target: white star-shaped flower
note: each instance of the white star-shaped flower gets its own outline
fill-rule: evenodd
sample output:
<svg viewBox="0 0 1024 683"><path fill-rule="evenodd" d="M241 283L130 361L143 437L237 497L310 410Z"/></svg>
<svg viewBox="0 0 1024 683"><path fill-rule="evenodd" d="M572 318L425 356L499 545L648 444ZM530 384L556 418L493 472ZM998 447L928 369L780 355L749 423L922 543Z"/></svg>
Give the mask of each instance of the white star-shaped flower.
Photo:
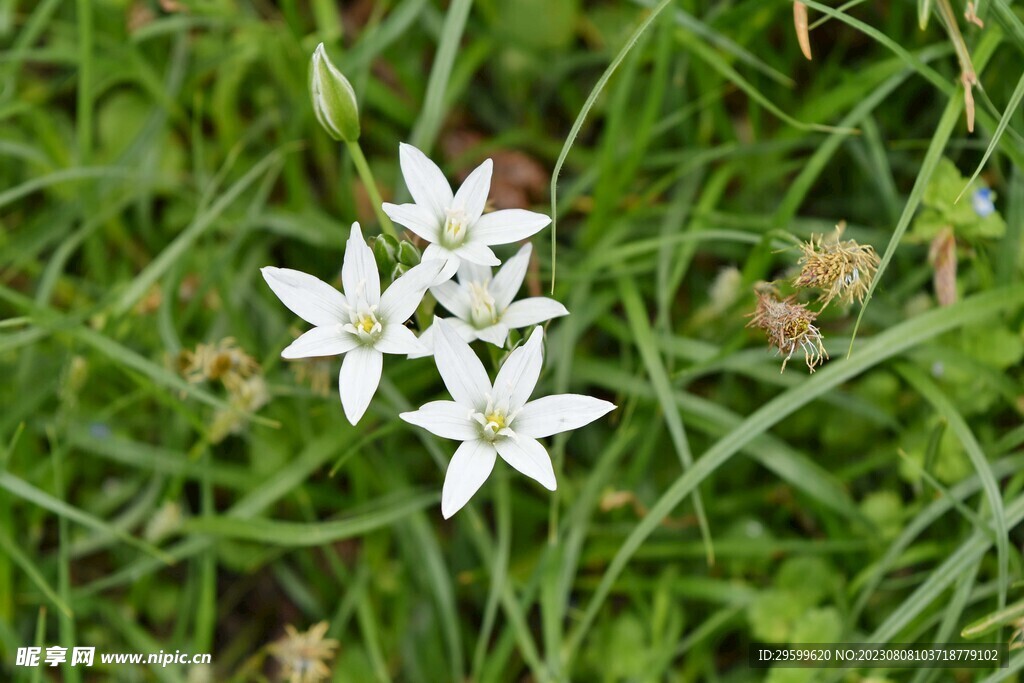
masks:
<svg viewBox="0 0 1024 683"><path fill-rule="evenodd" d="M384 203L383 210L394 221L404 226L431 244L424 250L423 259L444 259L447 263L437 281L443 282L455 274L461 261L466 261L484 266L495 266L501 264L489 246L511 243L531 236L550 224L549 216L520 209L509 209L483 213L489 191L493 164L489 158L469 175L454 195L441 170L416 147L402 142L400 146L400 163L404 179L415 203L399 205Z"/></svg>
<svg viewBox="0 0 1024 683"><path fill-rule="evenodd" d="M342 270L344 294L314 276L296 270L268 267L261 268L264 278L277 297L293 312L314 326L282 351L282 357L289 359L345 354L339 377L340 398L347 418L354 426L363 415L379 384L382 368L382 353L405 354L422 352L423 348L413 332L404 325L421 301L428 286L435 280L443 265L441 260L425 261L394 281L382 295L377 267L371 250L363 238L358 223L353 223L347 244Z"/></svg>
<svg viewBox="0 0 1024 683"><path fill-rule="evenodd" d="M430 290L441 304L457 317L446 319L464 341L480 339L500 347L505 344L509 330L526 327L569 314L559 301L544 297L534 297L512 302L526 275L532 248L531 244L525 244L514 257L506 261L492 279L492 268L463 261L458 270L458 282L450 280L434 287ZM432 350L434 329L430 327L420 335L420 341L428 350ZM422 353L409 356L414 358L430 354Z"/></svg>
<svg viewBox="0 0 1024 683"><path fill-rule="evenodd" d="M556 488L553 466L546 450L537 439L584 426L616 408L612 403L585 395L569 394L549 396L528 402L541 372L543 329L538 326L525 344L510 353L492 385L482 364L467 343L460 338L446 321L438 319L435 323L435 359L438 370L454 401L432 401L415 411L400 414L403 420L422 427L439 437L463 441L447 467L442 494L442 514L447 519L464 506L488 477L499 454L512 467L551 490Z"/></svg>

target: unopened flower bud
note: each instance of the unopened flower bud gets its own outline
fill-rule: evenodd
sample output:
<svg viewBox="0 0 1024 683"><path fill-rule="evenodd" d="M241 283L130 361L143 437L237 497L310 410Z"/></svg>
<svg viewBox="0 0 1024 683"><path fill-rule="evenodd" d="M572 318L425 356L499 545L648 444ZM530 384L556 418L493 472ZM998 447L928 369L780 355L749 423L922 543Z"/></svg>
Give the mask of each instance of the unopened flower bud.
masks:
<svg viewBox="0 0 1024 683"><path fill-rule="evenodd" d="M397 261L399 244L395 238L389 235L381 234L376 237L373 244L373 253L379 272L383 273L390 272L394 267Z"/></svg>
<svg viewBox="0 0 1024 683"><path fill-rule="evenodd" d="M404 240L398 244L397 257L399 262L407 266L412 267L418 265L421 259L421 255L419 250L415 245L410 242Z"/></svg>
<svg viewBox="0 0 1024 683"><path fill-rule="evenodd" d="M401 263L397 263L391 273L391 277L392 281L396 280L403 275L409 271L409 267Z"/></svg>
<svg viewBox="0 0 1024 683"><path fill-rule="evenodd" d="M359 139L360 129L358 106L354 91L350 83L329 59L321 42L312 55L310 66L309 87L313 109L318 121L333 139L341 141L354 142Z"/></svg>

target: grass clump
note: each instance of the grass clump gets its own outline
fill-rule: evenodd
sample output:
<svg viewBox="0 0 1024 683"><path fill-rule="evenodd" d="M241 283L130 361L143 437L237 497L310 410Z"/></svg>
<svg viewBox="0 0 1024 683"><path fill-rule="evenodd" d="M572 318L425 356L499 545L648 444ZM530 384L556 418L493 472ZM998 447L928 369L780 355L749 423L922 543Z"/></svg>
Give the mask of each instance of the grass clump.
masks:
<svg viewBox="0 0 1024 683"><path fill-rule="evenodd" d="M45 678L41 670L15 664L19 647L95 647L98 653L212 653L210 664L59 666L63 680L263 681L305 675L342 681L784 680L788 672L750 670L746 654L756 641L951 642L973 637L1019 643L1022 496L1024 140L1023 13L1013 2L876 3L522 0L271 3L265 2L0 2L0 614L0 679ZM556 490L499 467L455 517L438 515L445 473L456 446L395 417L448 397L432 358L387 360L374 398L353 426L340 406L337 361L280 358L306 330L265 285L261 266L298 268L338 291L352 222L359 221L387 288L427 261L427 244L382 210L411 202L398 143L422 149L456 187L490 158L494 169L486 212L525 210L554 219L532 237L493 245L497 260L524 264L520 296L561 302L547 326L535 396L590 395L619 408L568 437L543 436ZM319 103L309 97L310 58L318 51L349 85ZM472 348L491 378L534 324L493 343L477 340ZM854 669L843 679L937 680L948 672ZM428 298L408 317L417 336L448 309ZM771 351L804 358L812 373L779 373ZM953 672L964 680L1019 673L1024 660L1015 650L1006 670ZM333 107L348 116L333 138L318 121ZM491 408L483 417L498 433L517 419Z"/></svg>

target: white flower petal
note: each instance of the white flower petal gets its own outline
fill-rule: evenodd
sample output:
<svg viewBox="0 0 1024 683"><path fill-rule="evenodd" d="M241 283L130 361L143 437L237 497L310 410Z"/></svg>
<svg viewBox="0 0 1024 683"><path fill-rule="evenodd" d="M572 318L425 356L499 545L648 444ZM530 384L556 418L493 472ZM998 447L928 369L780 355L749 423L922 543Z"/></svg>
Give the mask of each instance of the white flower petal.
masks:
<svg viewBox="0 0 1024 683"><path fill-rule="evenodd" d="M420 351L408 354L408 358L412 359L430 356L434 354L435 344L434 340L435 336L435 327L432 325L419 335L418 340L422 348ZM450 326L454 328L456 332L462 339L468 343L476 339L476 330L469 324L457 318L443 318ZM442 318L435 317L435 321Z"/></svg>
<svg viewBox="0 0 1024 683"><path fill-rule="evenodd" d="M453 203L453 196L450 186L439 168L417 148L405 143L400 143L400 164L405 182L416 204L426 209L442 224L446 218L446 213Z"/></svg>
<svg viewBox="0 0 1024 683"><path fill-rule="evenodd" d="M380 280L375 260L372 251L362 236L359 224L353 223L344 256L342 271L342 280L345 292L351 306L357 306L363 302L370 306L376 306L380 299Z"/></svg>
<svg viewBox="0 0 1024 683"><path fill-rule="evenodd" d="M285 306L304 320L316 326L327 326L348 321L348 309L346 297L330 285L311 275L296 270L271 267L263 267L261 272L268 285Z"/></svg>
<svg viewBox="0 0 1024 683"><path fill-rule="evenodd" d="M442 515L448 519L464 506L479 489L490 474L496 460L496 449L489 443L479 440L465 442L459 446L448 466L442 490Z"/></svg>
<svg viewBox="0 0 1024 683"><path fill-rule="evenodd" d="M381 353L398 354L412 354L426 351L412 330L397 322L385 323L381 337L374 343L374 348Z"/></svg>
<svg viewBox="0 0 1024 683"><path fill-rule="evenodd" d="M480 425L470 417L467 408L453 401L442 401L427 402L416 411L401 413L400 418L409 423L423 428L435 435L443 438L464 441L471 441L479 438L481 431Z"/></svg>
<svg viewBox="0 0 1024 683"><path fill-rule="evenodd" d="M549 490L556 491L556 482L551 459L545 448L535 439L521 435L518 439L505 438L496 440L494 445L499 455L510 465L523 474L535 480Z"/></svg>
<svg viewBox="0 0 1024 683"><path fill-rule="evenodd" d="M454 254L461 259L470 261L481 266L495 266L500 265L500 261L489 247L480 243L472 243L466 242L455 249Z"/></svg>
<svg viewBox="0 0 1024 683"><path fill-rule="evenodd" d="M432 243L427 245L422 254L421 259L423 261L439 259L437 260L445 260L449 259L454 255L453 252L438 244Z"/></svg>
<svg viewBox="0 0 1024 683"><path fill-rule="evenodd" d="M453 399L466 407L481 410L487 405L487 395L491 393L491 386L486 372L482 364L470 347L457 333L448 320L434 319L434 356L439 373Z"/></svg>
<svg viewBox="0 0 1024 683"><path fill-rule="evenodd" d="M345 355L339 377L339 391L345 414L351 424L356 425L365 412L379 384L382 368L382 354L373 348L365 346L358 346Z"/></svg>
<svg viewBox="0 0 1024 683"><path fill-rule="evenodd" d="M475 330L475 337L498 347L504 346L508 336L509 329L504 323L498 323L486 328Z"/></svg>
<svg viewBox="0 0 1024 683"><path fill-rule="evenodd" d="M422 300L427 289L434 281L444 265L444 261L436 260L424 261L409 270L393 282L381 296L377 314L378 318L386 321L399 323L404 322L412 315Z"/></svg>
<svg viewBox="0 0 1024 683"><path fill-rule="evenodd" d="M532 251L532 245L528 243L523 246L513 258L507 260L492 280L489 290L494 299L497 310L502 311L507 308L514 299L524 281Z"/></svg>
<svg viewBox="0 0 1024 683"><path fill-rule="evenodd" d="M490 188L493 166L492 159L487 159L468 176L455 195L451 206L457 209L461 208L465 212L467 221L471 225L482 215Z"/></svg>
<svg viewBox="0 0 1024 683"><path fill-rule="evenodd" d="M516 412L526 403L536 386L543 362L543 329L537 326L526 343L512 351L501 367L495 379L493 390L493 398L496 406L507 406L508 412Z"/></svg>
<svg viewBox="0 0 1024 683"><path fill-rule="evenodd" d="M434 327L430 326L419 335L418 340L420 349L407 354L407 358L412 359L422 358L434 355Z"/></svg>
<svg viewBox="0 0 1024 683"><path fill-rule="evenodd" d="M435 260L444 260L445 264L431 286L438 285L451 279L456 273L462 260L454 253L446 248L432 243L425 248L422 255L422 261Z"/></svg>
<svg viewBox="0 0 1024 683"><path fill-rule="evenodd" d="M470 316L471 310L471 302L469 294L465 288L450 280L439 285L431 287L431 292L439 303L452 314L461 318L466 319Z"/></svg>
<svg viewBox="0 0 1024 683"><path fill-rule="evenodd" d="M313 357L331 356L345 353L358 346L358 341L355 336L343 330L340 324L333 324L328 326L315 327L304 333L283 350L281 354L283 358L291 359Z"/></svg>
<svg viewBox="0 0 1024 683"><path fill-rule="evenodd" d="M520 209L505 209L482 215L471 228L468 234L469 239L473 242L489 245L505 244L518 241L534 235L550 223L550 218L545 215Z"/></svg>
<svg viewBox="0 0 1024 683"><path fill-rule="evenodd" d="M436 242L439 238L442 223L425 207L415 204L407 204L397 205L385 202L381 206L386 215L393 221L405 227L428 242Z"/></svg>
<svg viewBox="0 0 1024 683"><path fill-rule="evenodd" d="M456 318L444 318L449 327L454 329L456 332L465 342L470 343L478 338L477 331L471 324L463 320Z"/></svg>
<svg viewBox="0 0 1024 683"><path fill-rule="evenodd" d="M467 260L462 260L459 267L458 274L459 283L464 285L470 282L482 282L491 280L492 276L492 270L490 266L481 265Z"/></svg>
<svg viewBox="0 0 1024 683"><path fill-rule="evenodd" d="M501 318L502 322L511 329L519 328L537 324L557 317L567 315L568 311L560 302L546 297L535 297L514 302L506 309Z"/></svg>
<svg viewBox="0 0 1024 683"><path fill-rule="evenodd" d="M544 397L526 403L513 421L512 428L518 435L535 438L541 438L582 427L614 410L616 406L610 402L584 395L574 394L563 394Z"/></svg>

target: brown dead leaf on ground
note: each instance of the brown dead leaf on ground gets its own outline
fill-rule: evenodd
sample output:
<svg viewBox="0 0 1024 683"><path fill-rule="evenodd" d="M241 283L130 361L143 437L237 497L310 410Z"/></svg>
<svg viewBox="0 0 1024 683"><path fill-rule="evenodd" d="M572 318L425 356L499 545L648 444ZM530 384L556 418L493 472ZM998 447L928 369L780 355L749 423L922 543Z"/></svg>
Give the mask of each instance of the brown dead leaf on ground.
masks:
<svg viewBox="0 0 1024 683"><path fill-rule="evenodd" d="M341 15L342 19L342 23L349 38L354 38L358 36L369 21L373 13L376 0L356 0L355 2L345 3L342 7Z"/></svg>
<svg viewBox="0 0 1024 683"><path fill-rule="evenodd" d="M489 204L495 209L525 208L542 200L546 195L549 174L543 165L530 155L518 150L499 149L487 154L474 155L465 168L459 168L456 177L460 183L480 163L489 156L494 164ZM445 157L450 158L460 157L481 144L486 139L483 134L472 129L462 128L449 131L441 138L441 147Z"/></svg>

